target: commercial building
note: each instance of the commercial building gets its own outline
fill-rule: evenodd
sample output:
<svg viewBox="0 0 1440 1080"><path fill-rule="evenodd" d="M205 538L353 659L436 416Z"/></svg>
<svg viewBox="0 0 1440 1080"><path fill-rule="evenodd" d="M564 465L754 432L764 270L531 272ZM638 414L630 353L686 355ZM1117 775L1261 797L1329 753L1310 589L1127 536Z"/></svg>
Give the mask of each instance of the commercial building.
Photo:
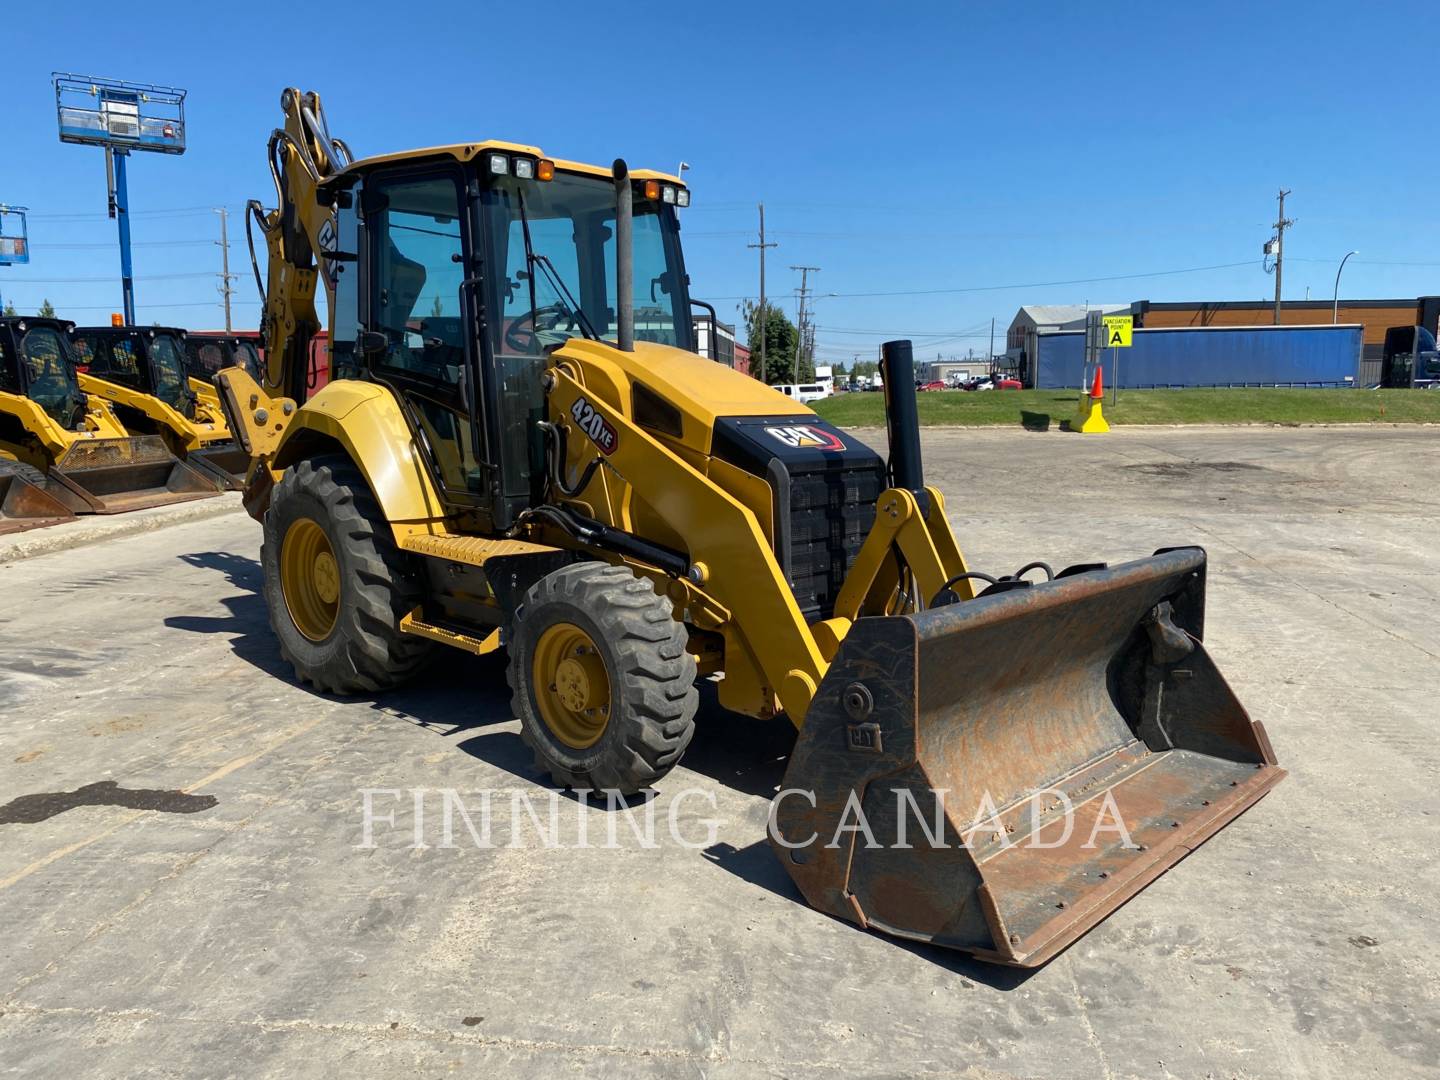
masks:
<svg viewBox="0 0 1440 1080"><path fill-rule="evenodd" d="M1348 325L1170 327L1133 330L1131 347L1102 350L1100 357L1105 386L1138 389L1196 387L1355 387L1360 372L1362 326ZM1040 389L1081 388L1093 377L1094 368L1085 365L1085 331L1081 330L1043 331L1034 336L1034 377L1025 384Z"/></svg>
<svg viewBox="0 0 1440 1080"><path fill-rule="evenodd" d="M1136 330L1180 329L1201 330L1275 327L1273 300L1159 302L1144 300L1125 305L1027 305L1020 308L1009 327L1004 364L1028 385L1036 385L1040 335L1084 330L1087 311L1132 315ZM1285 301L1281 308L1281 327L1352 325L1360 326L1362 351L1353 382L1371 386L1380 380L1388 332L1392 341L1399 340L1393 331L1421 326L1435 335L1440 318L1440 295L1415 298L1354 300L1326 301ZM1192 350L1204 342L1218 344L1229 339L1210 337L1164 339L1171 345L1182 347L1187 385L1228 385L1234 382L1262 383L1319 381L1329 382L1330 367L1326 366L1323 378L1308 380L1299 377L1313 357L1297 354L1293 364L1277 360L1274 350L1286 341L1311 349L1310 338L1296 335L1285 338L1266 338L1260 351L1267 359L1265 369L1248 372L1250 379L1235 379L1228 360L1214 371L1205 371L1206 355ZM1293 380L1274 377L1276 372L1297 374ZM1156 377L1156 384L1170 385L1170 381ZM1149 348L1160 347L1158 339Z"/></svg>
<svg viewBox="0 0 1440 1080"><path fill-rule="evenodd" d="M694 316L694 326L696 337L696 351L702 356L712 359L729 367L735 367L736 338L734 325L721 322L713 322L708 314Z"/></svg>
<svg viewBox="0 0 1440 1080"><path fill-rule="evenodd" d="M1363 328L1364 360L1378 362L1382 359L1387 330L1397 327L1422 326L1434 333L1440 318L1440 295L1415 298L1396 299L1338 300L1338 306L1331 300L1285 301L1281 309L1281 325L1360 324ZM1274 325L1274 301L1209 301L1157 302L1142 300L1129 305L1137 328L1252 326Z"/></svg>
<svg viewBox="0 0 1440 1080"><path fill-rule="evenodd" d="M1099 311L1104 314L1129 313L1131 304L1111 304L1085 305L1026 305L1021 307L1010 325L1007 335L1003 367L1030 386L1033 378L1031 368L1037 352L1036 335L1040 333L1084 329L1088 311Z"/></svg>

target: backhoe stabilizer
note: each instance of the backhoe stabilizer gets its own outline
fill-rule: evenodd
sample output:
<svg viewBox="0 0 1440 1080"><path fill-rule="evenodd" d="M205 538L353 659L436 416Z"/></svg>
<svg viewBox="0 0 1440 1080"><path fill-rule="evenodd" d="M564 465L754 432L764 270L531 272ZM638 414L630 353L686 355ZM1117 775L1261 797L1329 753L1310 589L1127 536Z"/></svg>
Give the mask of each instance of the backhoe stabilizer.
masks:
<svg viewBox="0 0 1440 1080"><path fill-rule="evenodd" d="M1246 809L1283 777L1261 725L1251 720L1202 647L1205 553L1185 547L1112 568L1089 569L911 615L859 619L841 645L807 714L776 805L771 843L808 901L822 911L886 933L962 950L988 960L1030 968L1046 962Z"/></svg>

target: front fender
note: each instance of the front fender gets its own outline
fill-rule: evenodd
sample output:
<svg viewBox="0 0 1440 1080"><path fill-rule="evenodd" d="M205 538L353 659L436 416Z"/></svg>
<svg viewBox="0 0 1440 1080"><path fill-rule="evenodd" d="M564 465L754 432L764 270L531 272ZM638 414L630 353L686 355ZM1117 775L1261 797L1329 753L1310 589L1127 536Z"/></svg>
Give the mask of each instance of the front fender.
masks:
<svg viewBox="0 0 1440 1080"><path fill-rule="evenodd" d="M326 443L338 443L361 471L390 525L436 522L445 517L444 506L416 448L398 402L387 388L371 383L340 381L327 385L297 410L277 445L270 467L275 474L297 461L325 452Z"/></svg>

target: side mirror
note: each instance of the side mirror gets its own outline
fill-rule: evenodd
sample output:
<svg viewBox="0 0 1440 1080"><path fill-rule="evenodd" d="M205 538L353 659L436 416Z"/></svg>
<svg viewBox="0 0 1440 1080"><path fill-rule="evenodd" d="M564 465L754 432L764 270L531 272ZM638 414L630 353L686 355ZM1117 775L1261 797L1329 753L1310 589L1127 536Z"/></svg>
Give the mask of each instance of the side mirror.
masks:
<svg viewBox="0 0 1440 1080"><path fill-rule="evenodd" d="M388 347L388 340L385 334L374 331L361 331L357 337L356 342L357 351L366 358L385 353Z"/></svg>

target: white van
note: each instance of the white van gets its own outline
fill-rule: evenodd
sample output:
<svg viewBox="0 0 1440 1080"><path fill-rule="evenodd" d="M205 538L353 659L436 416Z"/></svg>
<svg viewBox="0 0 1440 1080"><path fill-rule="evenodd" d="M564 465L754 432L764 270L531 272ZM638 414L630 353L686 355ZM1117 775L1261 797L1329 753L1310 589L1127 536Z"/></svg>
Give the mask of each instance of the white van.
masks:
<svg viewBox="0 0 1440 1080"><path fill-rule="evenodd" d="M824 387L819 384L775 384L773 388L798 401L803 404L808 404L815 401L821 400L829 396Z"/></svg>

